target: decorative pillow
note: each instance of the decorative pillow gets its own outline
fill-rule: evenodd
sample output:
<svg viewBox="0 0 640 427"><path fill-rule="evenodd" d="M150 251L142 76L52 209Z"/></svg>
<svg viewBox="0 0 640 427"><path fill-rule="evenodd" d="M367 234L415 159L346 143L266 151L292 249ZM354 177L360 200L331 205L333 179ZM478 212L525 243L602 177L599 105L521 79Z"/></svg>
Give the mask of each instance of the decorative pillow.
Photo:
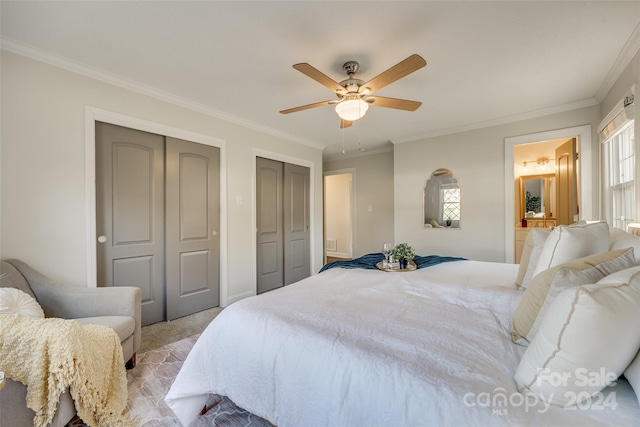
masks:
<svg viewBox="0 0 640 427"><path fill-rule="evenodd" d="M637 398L640 404L640 351L625 370L624 375L636 393ZM629 282L631 277L640 272L640 267L625 270L611 275L601 281L602 282L623 284ZM629 234L621 230L616 229L622 233Z"/></svg>
<svg viewBox="0 0 640 427"><path fill-rule="evenodd" d="M523 355L515 374L518 390L527 395L532 395L546 402L559 406L575 404L597 393L616 380L638 353L640 343L640 267L633 267L606 277L595 284L570 288L562 291L550 306L539 331ZM625 331L623 339L614 331Z"/></svg>
<svg viewBox="0 0 640 427"><path fill-rule="evenodd" d="M532 239L531 232L529 232L524 242L523 248L520 260L519 265L517 276L515 282L516 288L519 289L521 288L523 280L530 262L531 253L533 248L533 243Z"/></svg>
<svg viewBox="0 0 640 427"><path fill-rule="evenodd" d="M519 304L512 321L511 333L513 342L520 345L527 346L535 337L546 312L553 301L562 290L571 287L595 283L608 275L634 266L635 260L633 247L616 251L606 252L582 258L565 263L542 272L531 280Z"/></svg>
<svg viewBox="0 0 640 427"><path fill-rule="evenodd" d="M609 227L607 223L603 222L599 222L578 226L567 226L561 225L553 229L546 240L540 257L533 274L534 276L545 270L557 265L579 258L607 251L609 250Z"/></svg>
<svg viewBox="0 0 640 427"><path fill-rule="evenodd" d="M545 242L550 232L551 231L534 228L527 234L527 238L525 239L523 251L520 262L519 269L515 284L517 288L526 289L528 283L532 278Z"/></svg>
<svg viewBox="0 0 640 427"><path fill-rule="evenodd" d="M34 298L18 289L3 287L0 290L0 317L4 316L11 317L25 317L44 318L44 312L40 306Z"/></svg>
<svg viewBox="0 0 640 427"><path fill-rule="evenodd" d="M640 403L640 352L625 370L624 375L634 390L639 403Z"/></svg>
<svg viewBox="0 0 640 427"><path fill-rule="evenodd" d="M636 264L640 265L640 235L634 235L617 228L611 227L610 230L610 243L609 250L615 250L625 248L633 247L636 255Z"/></svg>

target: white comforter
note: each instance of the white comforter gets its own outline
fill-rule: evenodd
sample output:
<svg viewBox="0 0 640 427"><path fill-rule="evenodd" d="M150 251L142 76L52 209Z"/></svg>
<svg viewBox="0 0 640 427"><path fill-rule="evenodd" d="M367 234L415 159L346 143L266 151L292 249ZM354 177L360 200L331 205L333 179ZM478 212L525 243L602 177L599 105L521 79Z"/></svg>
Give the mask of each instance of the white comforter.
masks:
<svg viewBox="0 0 640 427"><path fill-rule="evenodd" d="M165 400L186 427L195 419L211 393L227 396L239 406L281 427L333 426L518 425L637 425L640 413L635 395L625 380L605 393L615 392L616 409L601 405L588 410L566 410L532 402L525 404L516 390L513 375L524 349L512 343L509 334L511 318L521 295L513 286L517 269L516 265L460 260L402 274L368 270L332 269L281 289L238 302L225 309L205 330L189 355ZM504 405L500 397L512 400Z"/></svg>

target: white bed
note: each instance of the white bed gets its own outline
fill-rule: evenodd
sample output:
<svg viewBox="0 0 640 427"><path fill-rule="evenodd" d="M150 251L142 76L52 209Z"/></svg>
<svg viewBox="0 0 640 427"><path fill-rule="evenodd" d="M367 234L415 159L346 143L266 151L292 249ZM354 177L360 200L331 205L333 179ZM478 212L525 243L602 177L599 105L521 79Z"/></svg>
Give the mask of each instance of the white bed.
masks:
<svg viewBox="0 0 640 427"><path fill-rule="evenodd" d="M514 286L518 265L471 261L455 261L409 272L397 273L356 269L332 269L281 289L238 302L225 309L204 331L186 360L165 400L186 427L195 419L211 393L227 396L239 406L281 427L344 426L581 425L639 425L640 408L634 391L624 379L602 391L605 396L614 391L616 408L594 402L589 409L565 409L547 406L535 400L522 401L513 377L525 348L514 344L510 336L511 319L522 295Z"/></svg>

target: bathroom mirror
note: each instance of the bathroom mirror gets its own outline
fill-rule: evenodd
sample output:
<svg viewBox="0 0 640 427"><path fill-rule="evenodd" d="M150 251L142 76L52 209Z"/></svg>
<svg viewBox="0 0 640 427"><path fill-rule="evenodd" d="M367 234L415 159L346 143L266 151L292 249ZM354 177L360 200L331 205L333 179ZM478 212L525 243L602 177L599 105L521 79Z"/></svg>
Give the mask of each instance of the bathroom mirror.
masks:
<svg viewBox="0 0 640 427"><path fill-rule="evenodd" d="M428 181L424 190L423 210L424 226L430 228L444 228L459 229L461 225L461 197L460 188L457 180L453 175L451 171L445 168L441 168L434 171Z"/></svg>
<svg viewBox="0 0 640 427"><path fill-rule="evenodd" d="M556 201L556 179L555 174L545 174L541 175L520 176L520 194L521 212L522 216L528 219L533 218L538 218L555 219L556 211L555 207Z"/></svg>

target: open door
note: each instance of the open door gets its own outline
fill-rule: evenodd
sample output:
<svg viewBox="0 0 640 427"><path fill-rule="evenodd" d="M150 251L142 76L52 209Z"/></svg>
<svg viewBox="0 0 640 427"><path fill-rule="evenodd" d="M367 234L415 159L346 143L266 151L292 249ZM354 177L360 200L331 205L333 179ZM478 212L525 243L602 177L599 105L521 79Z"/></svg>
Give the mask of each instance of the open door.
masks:
<svg viewBox="0 0 640 427"><path fill-rule="evenodd" d="M577 142L575 138L571 138L556 149L555 153L556 157L556 206L557 212L556 217L557 225L567 225L576 222L578 218L577 189L577 176L576 165L577 155L576 148Z"/></svg>

